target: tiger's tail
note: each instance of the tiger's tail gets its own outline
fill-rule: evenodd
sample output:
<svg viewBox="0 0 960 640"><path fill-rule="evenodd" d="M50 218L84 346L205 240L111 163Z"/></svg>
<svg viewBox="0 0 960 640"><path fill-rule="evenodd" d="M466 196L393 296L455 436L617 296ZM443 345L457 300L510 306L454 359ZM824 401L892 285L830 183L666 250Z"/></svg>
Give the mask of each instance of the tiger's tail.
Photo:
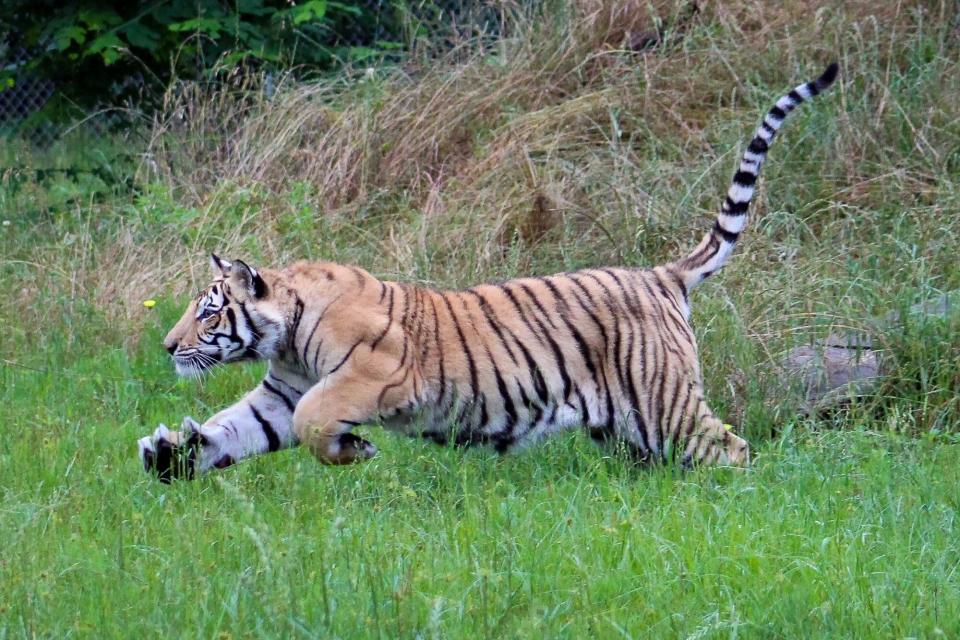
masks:
<svg viewBox="0 0 960 640"><path fill-rule="evenodd" d="M767 113L742 157L739 168L733 179L714 225L692 252L672 265L679 273L687 290L694 288L725 264L748 220L748 211L762 163L777 132L787 115L799 105L815 96L832 85L838 74L838 64L833 61L816 80L802 84L781 97Z"/></svg>

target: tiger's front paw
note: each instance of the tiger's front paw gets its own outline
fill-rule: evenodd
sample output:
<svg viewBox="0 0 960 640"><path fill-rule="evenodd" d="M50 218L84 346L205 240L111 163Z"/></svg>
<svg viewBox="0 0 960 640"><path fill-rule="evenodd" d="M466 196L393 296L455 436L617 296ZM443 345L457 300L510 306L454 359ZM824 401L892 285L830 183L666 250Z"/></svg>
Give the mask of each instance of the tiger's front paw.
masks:
<svg viewBox="0 0 960 640"><path fill-rule="evenodd" d="M139 454L145 471L156 475L161 482L169 484L175 478L193 479L196 471L202 442L199 424L190 417L185 417L182 424L182 431L178 432L171 431L162 423L152 435L141 438L138 442Z"/></svg>

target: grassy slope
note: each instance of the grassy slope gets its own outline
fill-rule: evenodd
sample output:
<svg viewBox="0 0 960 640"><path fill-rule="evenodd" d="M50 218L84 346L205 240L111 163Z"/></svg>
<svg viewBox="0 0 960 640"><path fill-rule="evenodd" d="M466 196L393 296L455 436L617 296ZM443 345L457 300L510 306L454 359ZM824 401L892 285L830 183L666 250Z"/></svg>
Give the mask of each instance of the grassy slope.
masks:
<svg viewBox="0 0 960 640"><path fill-rule="evenodd" d="M792 419L771 370L781 350L835 327L855 326L935 292L960 288L954 247L960 246L960 172L955 28L939 3L923 3L872 19L869 3L847 3L849 14L829 9L807 30L811 10L775 11L748 2L739 14L708 13L689 31L682 47L646 58L618 56L599 70L578 66L599 43L574 32L552 56L514 51L519 64L473 64L353 89L331 89L331 102L366 123L434 105L436 122L406 141L335 118L329 137L311 141L311 161L249 168L241 153L213 161L202 153L159 145L156 157L202 158L222 176L187 169L153 179L134 200L93 179L3 183L0 273L2 287L0 489L0 636L157 635L456 637L928 636L960 634L958 335L956 322L923 324L882 338L896 359L881 413L862 406L830 425ZM187 290L206 276L194 254L220 247L270 263L298 255L361 263L379 274L449 284L625 260L650 263L689 245L716 206L736 149L771 99L805 73L817 51L838 52L845 67L844 86L789 123L765 170L756 219L730 268L698 293L694 306L711 399L721 414L741 422L759 455L752 471L639 472L599 453L580 435L559 438L523 455L501 458L482 451L456 452L366 429L383 453L367 466L323 468L302 451L277 453L188 485L162 486L141 474L133 442L160 422L207 415L254 384L257 368L233 368L198 383L175 380L158 342ZM366 161L372 139L382 146L377 168L346 186L323 173L325 151ZM444 139L442 125L461 109L476 126ZM518 212L530 212L544 237L533 239ZM305 108L292 95L293 110L273 116L282 123ZM477 78L503 102L483 102ZM445 73L466 79L439 92ZM151 313L138 304L147 296L161 300ZM734 44L766 42L756 54Z"/></svg>

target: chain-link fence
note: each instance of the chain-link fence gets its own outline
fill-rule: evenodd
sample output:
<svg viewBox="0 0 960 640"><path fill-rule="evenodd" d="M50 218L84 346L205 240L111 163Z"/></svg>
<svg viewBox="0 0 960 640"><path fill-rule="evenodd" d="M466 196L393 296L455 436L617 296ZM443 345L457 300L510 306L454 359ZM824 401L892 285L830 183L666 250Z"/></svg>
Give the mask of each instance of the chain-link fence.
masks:
<svg viewBox="0 0 960 640"><path fill-rule="evenodd" d="M50 140L55 134L50 125L44 127L42 122L36 122L34 127L30 127L31 122L53 96L55 89L53 82L39 78L24 77L11 86L3 87L0 91L0 136L9 137L21 131L34 130L27 134L34 143L41 144ZM8 55L4 66L18 67L27 63L28 55L22 48Z"/></svg>
<svg viewBox="0 0 960 640"><path fill-rule="evenodd" d="M329 44L341 47L392 50L418 36L443 43L456 36L495 35L501 30L501 15L495 5L483 0L436 0L418 5L418 9L381 0L362 0L352 3L362 8L357 17L337 22ZM0 141L44 148L48 147L68 133L79 130L97 136L124 126L129 120L123 111L110 109L110 104L87 114L77 109L74 118L52 120L46 116L56 101L63 98L52 80L18 73L17 81L11 86L0 86ZM24 69L30 61L30 53L22 48L11 51L0 40L0 67L11 69ZM142 84L142 79L130 78L130 82Z"/></svg>

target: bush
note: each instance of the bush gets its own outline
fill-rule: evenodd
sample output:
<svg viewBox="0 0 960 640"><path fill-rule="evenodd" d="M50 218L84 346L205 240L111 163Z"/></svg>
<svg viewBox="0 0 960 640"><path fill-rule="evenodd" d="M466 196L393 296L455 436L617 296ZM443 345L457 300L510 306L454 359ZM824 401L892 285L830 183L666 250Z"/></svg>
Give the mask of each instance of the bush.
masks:
<svg viewBox="0 0 960 640"><path fill-rule="evenodd" d="M0 13L0 58L16 60L0 70L0 90L11 88L26 77L52 79L59 91L59 99L49 102L44 115L51 118L75 106L86 108L136 98L140 102L160 93L172 78L197 79L219 64L227 67L324 69L341 60L396 48L396 43L383 42L384 19L396 21L395 14L381 15L378 10L362 9L357 0L309 0L295 3L284 0L173 0L157 3L134 3L80 0L66 4L49 0L38 1L12 0Z"/></svg>

